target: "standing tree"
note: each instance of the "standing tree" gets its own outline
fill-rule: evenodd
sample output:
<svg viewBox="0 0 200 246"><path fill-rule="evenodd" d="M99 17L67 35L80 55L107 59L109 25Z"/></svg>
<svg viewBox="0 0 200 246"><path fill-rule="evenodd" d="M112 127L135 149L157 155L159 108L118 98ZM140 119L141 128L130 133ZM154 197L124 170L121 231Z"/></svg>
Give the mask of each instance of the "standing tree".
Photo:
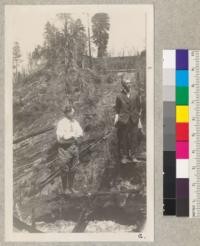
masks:
<svg viewBox="0 0 200 246"><path fill-rule="evenodd" d="M45 26L44 38L45 38L44 44L45 56L47 60L49 65L51 65L55 63L56 49L57 49L56 44L56 37L57 29L54 25L49 22L47 22Z"/></svg>
<svg viewBox="0 0 200 246"><path fill-rule="evenodd" d="M62 13L57 15L58 18L61 22L63 26L62 32L60 33L58 38L61 42L61 54L64 55L64 62L66 69L68 69L74 67L81 66L82 64L83 55L85 54L86 50L86 46L87 38L85 33L85 29L80 19L78 19L74 20L70 15L66 13Z"/></svg>
<svg viewBox="0 0 200 246"><path fill-rule="evenodd" d="M85 33L85 29L80 19L76 19L78 20L75 20L72 26L74 42L74 60L76 61L77 65L81 67L82 65L83 56L86 52L86 48L87 38Z"/></svg>
<svg viewBox="0 0 200 246"><path fill-rule="evenodd" d="M74 41L72 35L72 27L73 19L72 19L70 14L66 13L59 13L61 14L57 14L58 19L60 20L63 26L62 31L60 34L60 39L61 47L60 51L61 53L61 57L64 58L65 71L67 72L67 70L71 67L73 67L74 63L73 55Z"/></svg>
<svg viewBox="0 0 200 246"><path fill-rule="evenodd" d="M18 42L15 42L13 48L13 69L15 77L16 78L17 78L20 64L22 62L21 57L21 55L20 46Z"/></svg>
<svg viewBox="0 0 200 246"><path fill-rule="evenodd" d="M109 18L108 14L104 13L96 13L92 18L92 27L93 35L92 37L94 42L97 47L98 51L97 55L98 57L102 57L106 55L106 51L109 37L109 31L110 27Z"/></svg>
<svg viewBox="0 0 200 246"><path fill-rule="evenodd" d="M86 52L87 36L86 38L85 29L80 19L73 20L70 14L66 13L56 14L62 25L62 29L57 33L58 46L57 50L59 51L59 62L61 62L59 67L60 72L60 76L62 77L65 84L65 90L67 95L70 95L73 85L73 83L77 81L77 76L78 67L82 66L83 57Z"/></svg>

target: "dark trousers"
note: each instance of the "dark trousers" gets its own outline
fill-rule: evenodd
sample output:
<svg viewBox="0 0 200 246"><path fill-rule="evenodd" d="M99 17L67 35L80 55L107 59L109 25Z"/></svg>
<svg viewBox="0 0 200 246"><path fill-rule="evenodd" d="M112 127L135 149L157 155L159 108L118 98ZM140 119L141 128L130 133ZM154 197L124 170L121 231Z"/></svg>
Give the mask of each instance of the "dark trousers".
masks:
<svg viewBox="0 0 200 246"><path fill-rule="evenodd" d="M73 144L69 146L64 146L60 145L58 149L58 160L60 167L60 171L63 189L64 191L67 188L71 189L73 186L74 177L79 163L79 156L78 147L74 144Z"/></svg>
<svg viewBox="0 0 200 246"><path fill-rule="evenodd" d="M74 179L75 175L75 171L64 172L63 173L61 169L61 178L63 190L67 190L65 189L67 188L71 189L73 186Z"/></svg>
<svg viewBox="0 0 200 246"><path fill-rule="evenodd" d="M137 141L138 143L137 135L138 127L137 129L137 124L133 124L131 120L130 120L126 123L128 124L121 123L123 122L118 122L117 127L118 142L119 146L119 150L120 158L122 158L123 156L127 156L126 157L134 155L137 151Z"/></svg>

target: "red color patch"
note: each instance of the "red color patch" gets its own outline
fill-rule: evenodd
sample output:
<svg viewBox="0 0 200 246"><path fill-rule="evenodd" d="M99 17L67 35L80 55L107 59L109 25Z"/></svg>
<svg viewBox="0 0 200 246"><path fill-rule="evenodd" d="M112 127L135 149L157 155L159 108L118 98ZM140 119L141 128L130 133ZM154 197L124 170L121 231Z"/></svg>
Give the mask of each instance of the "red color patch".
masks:
<svg viewBox="0 0 200 246"><path fill-rule="evenodd" d="M188 141L189 139L189 124L187 123L176 123L176 141Z"/></svg>

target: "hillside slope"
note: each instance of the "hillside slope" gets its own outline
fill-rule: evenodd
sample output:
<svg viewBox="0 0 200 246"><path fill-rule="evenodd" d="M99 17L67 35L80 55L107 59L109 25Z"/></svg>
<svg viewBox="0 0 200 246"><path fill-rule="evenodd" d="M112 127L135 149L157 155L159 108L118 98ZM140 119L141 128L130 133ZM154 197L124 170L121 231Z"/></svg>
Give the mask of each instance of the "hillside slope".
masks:
<svg viewBox="0 0 200 246"><path fill-rule="evenodd" d="M53 127L51 131L41 134L18 143L14 145L14 196L15 204L20 204L23 220L26 220L34 203L32 199L38 200L36 217L45 219L44 211L47 218L49 213L55 217L59 209L60 203L51 202L45 212L42 208L47 203L43 201L43 197L47 196L52 198L61 192L61 185L60 178L56 177L41 188L40 189L39 184L45 184L45 180L56 172L57 168L56 159L56 144L55 127L56 123L63 115L62 108L66 100L66 81L70 81L71 99L75 108L76 116L84 130L84 143L80 145L80 150L103 135L109 132L109 137L98 144L81 158L81 163L76 176L75 184L75 188L83 193L94 192L112 187L113 174L106 171L117 167L117 145L116 130L113 126L114 114L114 105L116 96L119 92L121 87L120 82L120 77L116 74L101 74L89 69L84 70L80 69L71 71L68 78L64 78L58 74L56 69L52 70L45 67L40 70L27 77L24 81L14 84L14 139L30 134L49 127ZM138 166L129 167L128 171L129 175L125 174L125 180L119 177L115 188L120 190L129 188L137 190L139 198L138 211L142 211L140 216L145 217L146 177L146 169L145 162ZM132 213L130 207L132 200L127 203L127 216ZM144 146L139 152L145 152ZM80 209L75 208L80 214ZM119 199L125 200L123 196ZM112 208L113 204L108 205ZM134 211L135 216L138 214Z"/></svg>

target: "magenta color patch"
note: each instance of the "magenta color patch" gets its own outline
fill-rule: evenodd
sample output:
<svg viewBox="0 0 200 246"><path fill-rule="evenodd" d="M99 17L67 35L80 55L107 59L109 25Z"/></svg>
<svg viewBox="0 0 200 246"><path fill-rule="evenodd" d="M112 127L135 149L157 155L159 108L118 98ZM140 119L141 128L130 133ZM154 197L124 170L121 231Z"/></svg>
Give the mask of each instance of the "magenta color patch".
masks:
<svg viewBox="0 0 200 246"><path fill-rule="evenodd" d="M189 142L185 141L185 142L178 141L177 143L176 141L176 159L188 159L189 157Z"/></svg>

